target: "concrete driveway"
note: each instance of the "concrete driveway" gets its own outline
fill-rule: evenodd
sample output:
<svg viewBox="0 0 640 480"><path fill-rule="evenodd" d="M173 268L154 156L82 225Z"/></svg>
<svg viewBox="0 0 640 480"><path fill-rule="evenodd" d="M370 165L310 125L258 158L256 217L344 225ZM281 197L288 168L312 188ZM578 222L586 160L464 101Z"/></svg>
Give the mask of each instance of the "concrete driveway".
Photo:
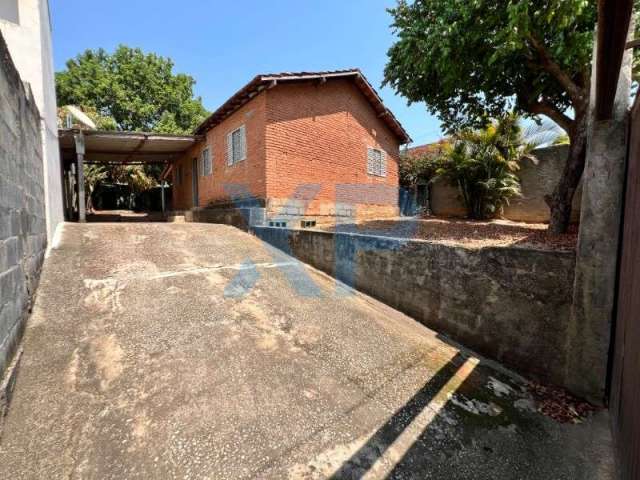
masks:
<svg viewBox="0 0 640 480"><path fill-rule="evenodd" d="M46 262L33 314L28 324L15 395L3 428L0 449L0 478L74 478L91 479L184 478L200 479L288 478L581 479L612 478L605 412L577 425L561 425L540 414L515 377L465 352L407 317L367 297L337 288L331 279L272 251L256 238L228 226L197 224L119 224L66 224L61 243Z"/></svg>

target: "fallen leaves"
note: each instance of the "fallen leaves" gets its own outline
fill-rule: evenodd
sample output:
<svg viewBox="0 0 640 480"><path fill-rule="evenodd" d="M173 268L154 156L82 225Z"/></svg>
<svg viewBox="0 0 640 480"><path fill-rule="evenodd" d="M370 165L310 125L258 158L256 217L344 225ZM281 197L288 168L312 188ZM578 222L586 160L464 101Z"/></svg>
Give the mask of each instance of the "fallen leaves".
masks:
<svg viewBox="0 0 640 480"><path fill-rule="evenodd" d="M583 400L578 399L570 394L562 388L533 382L529 382L527 386L536 403L538 412L555 420L560 423L580 423L587 417L599 409L595 406Z"/></svg>

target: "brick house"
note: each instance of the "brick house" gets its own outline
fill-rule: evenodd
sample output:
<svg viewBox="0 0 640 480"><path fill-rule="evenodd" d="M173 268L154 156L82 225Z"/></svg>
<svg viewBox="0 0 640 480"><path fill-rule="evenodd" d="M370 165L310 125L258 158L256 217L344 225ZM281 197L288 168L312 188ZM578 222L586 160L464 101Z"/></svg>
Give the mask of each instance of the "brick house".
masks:
<svg viewBox="0 0 640 480"><path fill-rule="evenodd" d="M306 73L286 73L257 76L208 117L196 130L198 142L166 170L172 178L174 210L186 210L195 207L224 207L248 205L265 208L268 218L292 216L313 218L320 221L340 216L376 217L398 215L398 161L400 145L410 142L409 136L359 70Z"/></svg>

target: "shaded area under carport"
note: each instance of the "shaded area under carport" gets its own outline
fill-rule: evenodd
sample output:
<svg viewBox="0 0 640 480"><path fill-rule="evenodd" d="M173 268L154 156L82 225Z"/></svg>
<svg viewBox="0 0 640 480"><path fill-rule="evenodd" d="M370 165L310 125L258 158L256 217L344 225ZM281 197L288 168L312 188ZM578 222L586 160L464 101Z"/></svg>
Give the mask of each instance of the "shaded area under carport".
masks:
<svg viewBox="0 0 640 480"><path fill-rule="evenodd" d="M86 220L85 189L77 187L84 185L83 164L120 165L137 165L154 164L167 165L178 158L197 142L198 137L190 135L175 135L140 132L106 131L79 129L59 129L59 140L61 152L65 219L83 222ZM165 180L161 181L163 212L166 204L164 193Z"/></svg>

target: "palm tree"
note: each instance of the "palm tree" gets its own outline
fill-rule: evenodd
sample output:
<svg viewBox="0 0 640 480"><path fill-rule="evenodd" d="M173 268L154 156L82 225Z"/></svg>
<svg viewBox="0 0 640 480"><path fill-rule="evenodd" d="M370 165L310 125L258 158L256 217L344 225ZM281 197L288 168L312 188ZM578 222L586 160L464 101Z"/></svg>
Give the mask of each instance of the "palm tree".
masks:
<svg viewBox="0 0 640 480"><path fill-rule="evenodd" d="M459 188L468 216L473 219L483 220L497 215L510 199L521 195L520 179L517 174L521 162L526 159L538 163L532 152L541 142L526 140L518 116L510 114L489 123L483 130L463 130L453 135L450 144L446 146L437 171L438 178L443 178Z"/></svg>

